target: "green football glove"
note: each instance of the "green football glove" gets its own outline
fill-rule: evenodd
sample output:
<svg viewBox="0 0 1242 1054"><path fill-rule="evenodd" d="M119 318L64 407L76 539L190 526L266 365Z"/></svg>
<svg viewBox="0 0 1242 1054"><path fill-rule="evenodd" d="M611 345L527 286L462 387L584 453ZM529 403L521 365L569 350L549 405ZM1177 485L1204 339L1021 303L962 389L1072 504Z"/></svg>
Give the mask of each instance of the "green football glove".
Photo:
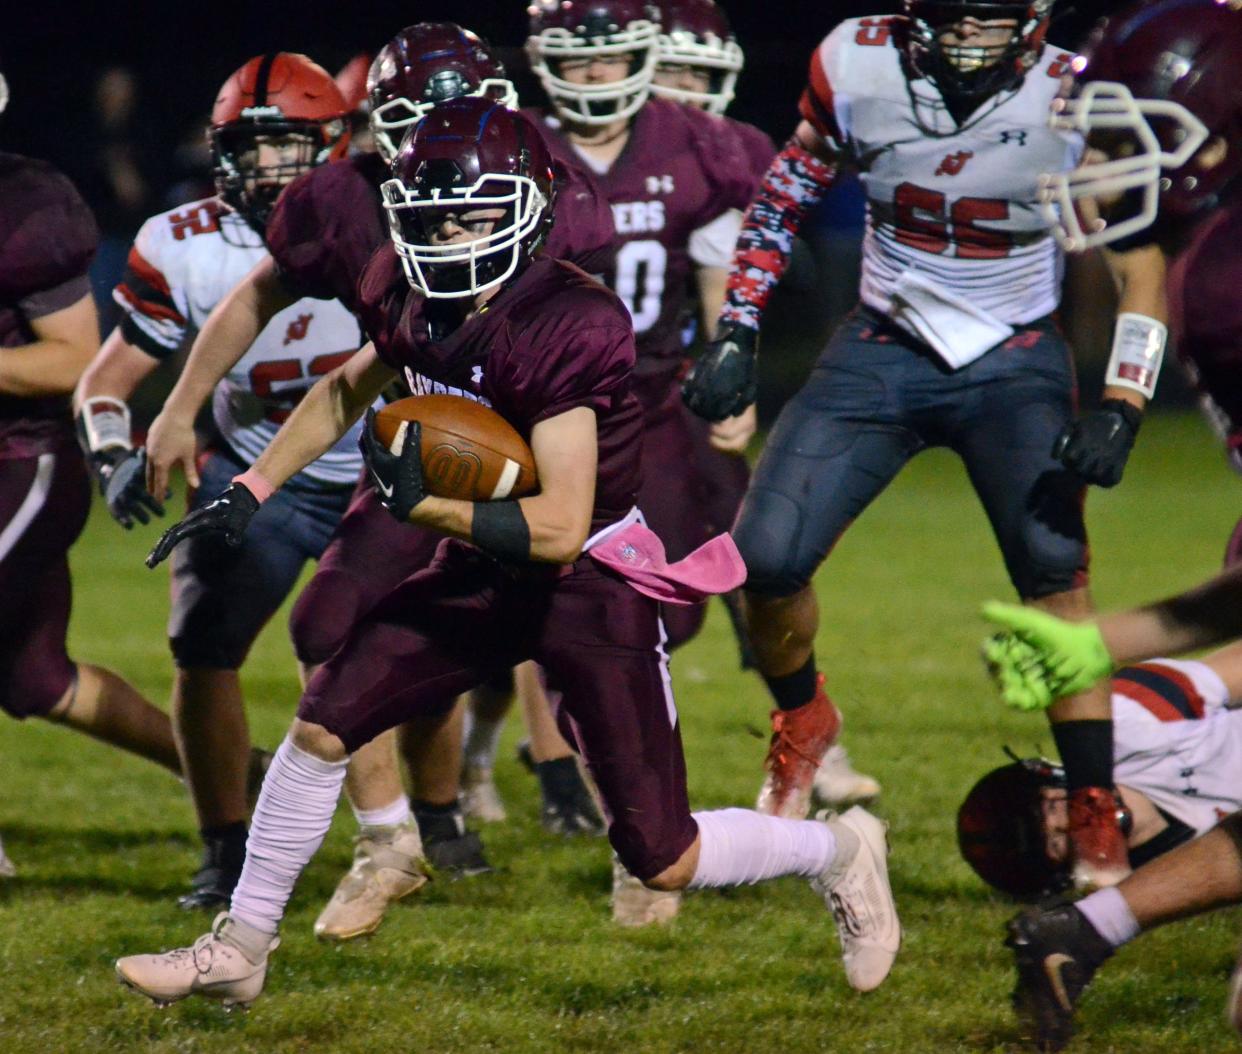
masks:
<svg viewBox="0 0 1242 1054"><path fill-rule="evenodd" d="M1033 711L1045 709L1051 704L1055 697L1047 681L1045 671L1038 651L1009 633L999 633L983 642L982 656L1004 702L1015 709Z"/></svg>
<svg viewBox="0 0 1242 1054"><path fill-rule="evenodd" d="M1092 622L1076 623L1065 621L1034 608L992 601L985 604L982 611L984 618L999 625L1020 642L1033 648L1043 669L1042 678L1052 696L1042 705L1046 706L1056 699L1084 691L1112 672L1114 664L1096 624Z"/></svg>

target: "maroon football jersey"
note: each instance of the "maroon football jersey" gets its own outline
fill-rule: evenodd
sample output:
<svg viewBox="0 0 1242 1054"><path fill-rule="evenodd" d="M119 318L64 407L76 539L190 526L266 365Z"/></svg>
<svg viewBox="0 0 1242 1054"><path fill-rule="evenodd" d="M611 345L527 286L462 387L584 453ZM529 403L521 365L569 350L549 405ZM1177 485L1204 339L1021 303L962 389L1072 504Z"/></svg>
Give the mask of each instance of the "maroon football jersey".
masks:
<svg viewBox="0 0 1242 1054"><path fill-rule="evenodd" d="M290 292L322 299L338 299L357 315L357 283L372 254L390 239L379 187L391 174L377 154L366 154L329 163L302 175L283 191L266 226L266 243ZM614 250L614 233L610 209L588 176L574 164L558 167L555 218L542 254L571 261L592 274L602 274L611 267Z"/></svg>
<svg viewBox="0 0 1242 1054"><path fill-rule="evenodd" d="M636 335L639 359L636 376L645 405L661 402L683 362L682 322L688 310L693 266L688 247L692 233L732 209L745 210L757 188L764 169L755 167L753 142L748 146L737 132L737 123L674 102L653 98L635 116L628 144L607 172L595 172L595 178L611 204L617 233L617 264L605 277L630 310ZM548 142L560 159L582 165L588 164L560 132L558 120L546 111L524 111L553 131Z"/></svg>
<svg viewBox="0 0 1242 1054"><path fill-rule="evenodd" d="M635 359L634 339L625 306L609 291L574 265L547 257L538 258L476 314L443 339L433 340L425 312L428 302L411 290L391 244L375 253L359 285L360 318L383 361L402 372L412 394L449 393L484 402L508 420L528 442L535 424L583 405L596 411L599 461L591 529L596 530L620 520L635 504L640 474L638 455L642 412L629 384Z"/></svg>
<svg viewBox="0 0 1242 1054"><path fill-rule="evenodd" d="M1231 452L1242 451L1242 300L1239 296L1242 278L1242 194L1234 194L1233 199L1203 220L1188 244L1171 262L1167 281L1171 332L1179 356L1188 364L1202 393L1206 394L1227 419L1223 424L1228 434Z"/></svg>
<svg viewBox="0 0 1242 1054"><path fill-rule="evenodd" d="M69 180L47 163L13 154L0 154L0 346L17 347L36 340L30 322L72 305L90 292L87 270L98 243L98 231L91 212ZM0 393L0 458L35 456L55 448L73 433L68 397L24 398Z"/></svg>

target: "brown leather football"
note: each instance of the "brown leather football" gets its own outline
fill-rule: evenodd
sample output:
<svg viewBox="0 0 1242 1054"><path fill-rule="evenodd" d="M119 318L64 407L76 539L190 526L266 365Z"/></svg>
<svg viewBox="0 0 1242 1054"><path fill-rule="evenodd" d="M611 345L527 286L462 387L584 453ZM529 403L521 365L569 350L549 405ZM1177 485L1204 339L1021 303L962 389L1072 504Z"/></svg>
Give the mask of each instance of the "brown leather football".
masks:
<svg viewBox="0 0 1242 1054"><path fill-rule="evenodd" d="M533 493L537 488L537 474L531 449L518 432L498 413L478 402L454 395L426 395L403 398L382 408L375 417L375 428L379 439L397 454L405 435L404 423L417 420L421 423L421 448L423 472L428 494L471 501L513 499Z"/></svg>

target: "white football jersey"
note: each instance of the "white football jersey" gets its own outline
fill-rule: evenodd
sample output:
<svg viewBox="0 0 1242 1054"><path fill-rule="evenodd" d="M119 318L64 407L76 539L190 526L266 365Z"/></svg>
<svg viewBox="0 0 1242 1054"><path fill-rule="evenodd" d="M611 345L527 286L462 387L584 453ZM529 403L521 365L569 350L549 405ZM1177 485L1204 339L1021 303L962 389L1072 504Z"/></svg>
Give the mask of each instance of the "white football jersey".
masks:
<svg viewBox="0 0 1242 1054"><path fill-rule="evenodd" d="M1242 808L1242 709L1228 709L1229 695L1223 680L1202 662L1160 659L1121 670L1113 681L1112 706L1114 722L1114 780L1143 793L1160 809L1194 829L1198 835L1208 830L1227 814Z"/></svg>
<svg viewBox="0 0 1242 1054"><path fill-rule="evenodd" d="M1011 326L1025 324L1051 312L1058 304L1064 262L1036 198L1038 174L1073 169L1082 153L1080 137L1048 128L1049 109L1072 56L1046 48L1015 91L1002 92L986 100L958 127L931 80L907 77L892 18L862 18L841 22L821 44L813 57L802 112L849 166L857 168L868 199L860 294L864 304L889 314L895 286L908 271Z"/></svg>
<svg viewBox="0 0 1242 1054"><path fill-rule="evenodd" d="M215 197L181 206L150 219L141 227L130 253L125 276L113 296L124 311L123 335L154 357L165 358L192 340L210 312L268 253L259 236L237 215L223 208ZM350 357L366 341L354 316L337 301L305 298L276 314L241 359L215 388L212 407L215 423L226 442L248 465L258 457L304 394L317 379ZM358 445L359 423L329 451L293 479L296 486L337 486L355 483L363 465Z"/></svg>

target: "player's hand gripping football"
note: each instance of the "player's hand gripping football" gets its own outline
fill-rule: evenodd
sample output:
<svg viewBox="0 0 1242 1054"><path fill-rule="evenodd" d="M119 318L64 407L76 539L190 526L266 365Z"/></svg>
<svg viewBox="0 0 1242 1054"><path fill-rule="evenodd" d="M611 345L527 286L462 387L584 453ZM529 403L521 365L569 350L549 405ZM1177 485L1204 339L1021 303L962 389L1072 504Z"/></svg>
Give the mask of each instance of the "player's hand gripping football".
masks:
<svg viewBox="0 0 1242 1054"><path fill-rule="evenodd" d="M421 425L417 420L402 425L403 431L398 433L400 445L399 453L393 454L375 432L375 409L369 408L359 442L368 468L375 482L380 502L398 522L407 522L412 509L420 503L426 495L422 468L421 445Z"/></svg>
<svg viewBox="0 0 1242 1054"><path fill-rule="evenodd" d="M175 547L187 538L218 533L229 546L238 546L250 521L259 508L260 502L244 484L233 482L217 498L195 510L184 519L166 530L146 558L146 566L153 568L166 559Z"/></svg>
<svg viewBox="0 0 1242 1054"><path fill-rule="evenodd" d="M984 655L1006 703L1020 710L1044 709L1057 699L1084 691L1112 672L1113 662L1097 625L1091 622L1078 623L1068 622L1034 608L992 601L985 604L982 613L986 619L1006 630L984 644Z"/></svg>
<svg viewBox="0 0 1242 1054"><path fill-rule="evenodd" d="M1142 412L1130 403L1119 399L1103 400L1098 409L1083 415L1064 429L1054 445L1053 455L1088 483L1103 487L1113 487L1120 481L1142 419Z"/></svg>
<svg viewBox="0 0 1242 1054"><path fill-rule="evenodd" d="M682 382L682 398L686 405L697 415L711 422L718 422L740 414L755 401L757 388L756 373L756 354L757 332L746 327L734 326L724 329L693 364Z"/></svg>
<svg viewBox="0 0 1242 1054"><path fill-rule="evenodd" d="M166 513L162 503L147 490L145 482L146 466L145 449L127 450L115 447L92 455L89 464L91 472L96 480L111 515L126 530L132 529L135 521L144 525L150 522L151 514L161 517Z"/></svg>

